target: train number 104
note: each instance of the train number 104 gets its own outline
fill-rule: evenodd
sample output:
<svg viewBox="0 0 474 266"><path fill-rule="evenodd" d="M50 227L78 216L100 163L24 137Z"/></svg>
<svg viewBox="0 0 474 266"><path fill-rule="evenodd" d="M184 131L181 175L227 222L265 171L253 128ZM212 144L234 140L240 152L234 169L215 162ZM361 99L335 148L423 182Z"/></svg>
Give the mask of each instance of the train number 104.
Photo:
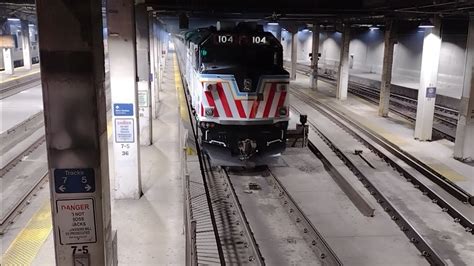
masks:
<svg viewBox="0 0 474 266"><path fill-rule="evenodd" d="M265 44L266 42L266 37L254 36L252 38L252 43L257 44Z"/></svg>
<svg viewBox="0 0 474 266"><path fill-rule="evenodd" d="M218 43L233 43L233 36L219 35L218 38Z"/></svg>

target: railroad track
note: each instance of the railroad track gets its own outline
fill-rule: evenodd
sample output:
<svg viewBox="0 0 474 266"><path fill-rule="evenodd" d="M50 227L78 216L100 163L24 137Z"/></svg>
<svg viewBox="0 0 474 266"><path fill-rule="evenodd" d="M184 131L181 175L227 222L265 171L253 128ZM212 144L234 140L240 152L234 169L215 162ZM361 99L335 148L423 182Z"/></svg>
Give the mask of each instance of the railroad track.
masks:
<svg viewBox="0 0 474 266"><path fill-rule="evenodd" d="M261 251L262 246L257 243L253 229L258 228L261 224L251 224L244 211L245 207L241 204L232 180L236 175L245 175L245 171L231 170L217 166L212 166L208 156L201 151L197 135L196 124L191 122L192 131L195 142L202 176L202 180L189 180L189 176L185 174L185 187L190 191L185 191L187 203L187 232L192 235L187 237L189 242L187 246L188 252L194 254L191 265L214 263L237 265L247 264L254 265L265 265L265 258ZM280 203L279 212L286 213L288 222L285 227L294 227L294 232L298 232L307 243L306 247L312 255L309 259L312 264L325 265L343 265L321 235L292 198L275 175L273 175L268 167L262 167L260 178L268 181L265 186L274 192L274 198L278 199ZM279 248L273 243L265 243L263 249L267 251ZM194 117L191 115L188 101L188 114L192 122ZM184 89L187 84L183 80ZM254 199L251 204L256 204ZM270 223L274 221L266 219Z"/></svg>
<svg viewBox="0 0 474 266"><path fill-rule="evenodd" d="M378 156L399 175L403 176L407 181L412 183L414 187L421 191L424 195L430 198L433 203L438 205L443 211L447 213L468 232L473 233L474 226L471 219L467 215L468 212L472 212L472 205L474 205L474 197L468 193L445 177L435 171L412 156L406 153L380 136L361 126L355 123L340 113L334 110L327 105L298 90L291 90L292 94L305 103L327 117L342 129ZM450 202L439 194L440 189L453 198ZM435 190L432 185L423 180L423 177L429 180L438 186L439 190ZM457 203L453 201L457 199ZM353 166L348 168L354 168Z"/></svg>
<svg viewBox="0 0 474 266"><path fill-rule="evenodd" d="M38 72L38 75L36 75L30 79L25 80L21 82L15 83L11 85L1 89L0 92L0 100L11 96L20 92L38 85L40 85L41 81L41 79Z"/></svg>
<svg viewBox="0 0 474 266"><path fill-rule="evenodd" d="M430 237L430 242L426 240L417 228L420 227L422 232L427 232L422 223L416 222L414 224L404 216L399 208L399 200L396 200L393 204L394 196L384 196L387 190L386 186L381 185L381 181L377 179L380 174L380 166L376 170L371 166L361 167L361 163L353 158L357 155L349 155L346 150L346 146L340 146L342 137L332 133L328 135L328 131L324 132L319 129L318 123L310 118L308 121L311 127L317 134L333 151L346 165L363 185L368 192L399 227L409 240L432 265L444 265L451 255L446 253L441 256L433 247L440 247L440 243L436 243L436 241L444 242L434 237ZM403 172L400 165L383 153L377 145L372 143L369 149L382 158L386 163L387 171L393 171L393 176L403 175L407 181L413 183L414 187L422 191L424 195L430 198L432 203L436 204L441 207L442 212L446 212L453 218L452 223L460 223L468 235L472 235L473 224L469 217L465 214L472 212L472 206L464 204L451 204L428 186L421 181L417 180L417 176L408 171ZM291 93L301 101L309 105L342 129L345 133L344 134L352 136L358 141L367 146L367 140L357 135L361 134L357 132L345 122L341 122L342 118L332 114L330 110L322 103L316 102L305 94L293 91ZM292 106L292 109L298 112L302 112L298 107ZM310 141L309 146L311 150L315 149ZM463 212L457 208L461 205ZM405 175L410 173L410 177ZM440 227L440 232L444 229ZM435 234L440 234L437 230ZM426 222L430 221L427 217ZM407 211L402 207L403 211ZM435 243L432 243L434 238Z"/></svg>
<svg viewBox="0 0 474 266"><path fill-rule="evenodd" d="M416 179L402 167L398 167L394 160L382 152L379 151L375 145L382 147L410 166L457 199L462 202L474 205L474 197L469 193L444 176L439 173L410 154L404 151L397 146L371 130L354 122L346 116L315 98L301 91L303 89L296 85L292 85L296 90L292 89L291 93L312 107L319 111L324 113L328 116L332 117L338 124L362 142L371 150L378 151L377 154L388 163L398 170L405 177L415 182ZM361 131L367 138L363 138L351 128ZM414 184L420 186L420 188L426 190L422 184ZM344 121L344 125L341 121Z"/></svg>
<svg viewBox="0 0 474 266"><path fill-rule="evenodd" d="M38 190L43 188L48 179L48 175L47 171L31 178L31 182L26 190L18 198L12 205L6 206L2 206L6 212L2 216L0 222L0 234L4 234L10 225L14 223L15 218L22 213L24 208L30 203L31 199L35 196ZM11 161L3 168L0 171L0 180L2 183L7 181L5 179L8 172L9 172L16 167L29 155L36 150L46 141L43 135L15 158ZM4 192L6 191L2 191L2 197L5 197ZM21 193L20 191L14 193ZM9 177L12 178L17 178L15 177Z"/></svg>
<svg viewBox="0 0 474 266"><path fill-rule="evenodd" d="M457 123L458 111L439 105L435 105L433 129L434 133L437 137L444 138L454 142L455 138ZM417 100L401 95L394 93L390 93L390 105L389 110L401 116L414 123L416 120ZM378 105L379 103L379 90L365 85L354 82L349 82L348 92L354 95L364 99L373 104ZM298 63L298 67L297 71L301 74L309 76L310 72L310 67ZM326 82L335 85L336 83L332 76L322 74L318 76Z"/></svg>

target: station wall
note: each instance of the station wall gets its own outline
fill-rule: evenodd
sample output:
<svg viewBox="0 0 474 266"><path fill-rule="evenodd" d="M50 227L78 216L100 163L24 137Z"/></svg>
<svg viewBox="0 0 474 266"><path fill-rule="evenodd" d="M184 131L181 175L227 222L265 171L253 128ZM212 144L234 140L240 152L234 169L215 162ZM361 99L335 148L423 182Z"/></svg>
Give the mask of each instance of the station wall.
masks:
<svg viewBox="0 0 474 266"><path fill-rule="evenodd" d="M442 33L442 42L438 75L438 94L458 99L461 99L465 60L466 34L453 33ZM349 51L350 75L358 75L366 77L373 77L381 74L382 69L384 46L384 32L380 30L371 30L367 29L352 33ZM416 29L412 32L406 32L398 36L398 42L394 47L393 82L413 89L417 89L420 73L422 52L424 32ZM334 74L337 70L340 55L341 33L332 31L325 31L320 33L320 42L319 51L321 55L319 63L320 72ZM298 32L298 63L310 65L309 55L312 45L312 32L307 30ZM284 59L289 61L291 48L291 33L282 30L282 44L284 51Z"/></svg>

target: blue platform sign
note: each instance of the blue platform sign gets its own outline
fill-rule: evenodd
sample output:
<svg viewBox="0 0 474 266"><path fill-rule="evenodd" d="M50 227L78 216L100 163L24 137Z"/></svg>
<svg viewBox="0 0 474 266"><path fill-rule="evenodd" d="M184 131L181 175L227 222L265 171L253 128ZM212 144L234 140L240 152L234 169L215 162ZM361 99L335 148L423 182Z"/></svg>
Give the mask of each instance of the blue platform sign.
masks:
<svg viewBox="0 0 474 266"><path fill-rule="evenodd" d="M134 112L133 109L133 104L129 103L117 103L113 105L114 112L114 116L133 116Z"/></svg>
<svg viewBox="0 0 474 266"><path fill-rule="evenodd" d="M436 96L436 87L427 87L426 90L426 98L435 98Z"/></svg>
<svg viewBox="0 0 474 266"><path fill-rule="evenodd" d="M56 193L91 193L95 192L95 174L93 168L78 168L74 169L54 169L54 175L55 189Z"/></svg>

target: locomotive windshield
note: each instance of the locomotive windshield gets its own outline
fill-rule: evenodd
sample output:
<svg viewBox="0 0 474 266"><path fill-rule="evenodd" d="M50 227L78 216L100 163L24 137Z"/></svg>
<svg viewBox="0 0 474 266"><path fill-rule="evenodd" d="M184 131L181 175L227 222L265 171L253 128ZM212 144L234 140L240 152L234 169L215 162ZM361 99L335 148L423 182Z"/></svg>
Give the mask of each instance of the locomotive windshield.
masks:
<svg viewBox="0 0 474 266"><path fill-rule="evenodd" d="M231 47L215 46L210 49L205 48L201 49L201 63L210 64L248 66L252 66L260 68L281 66L281 53L271 47L254 46L246 47Z"/></svg>
<svg viewBox="0 0 474 266"><path fill-rule="evenodd" d="M201 68L208 69L227 67L246 67L264 69L281 68L283 63L282 58L282 49L278 42L273 36L269 35L260 36L236 35L228 34L230 35L213 35L201 45L199 53Z"/></svg>

